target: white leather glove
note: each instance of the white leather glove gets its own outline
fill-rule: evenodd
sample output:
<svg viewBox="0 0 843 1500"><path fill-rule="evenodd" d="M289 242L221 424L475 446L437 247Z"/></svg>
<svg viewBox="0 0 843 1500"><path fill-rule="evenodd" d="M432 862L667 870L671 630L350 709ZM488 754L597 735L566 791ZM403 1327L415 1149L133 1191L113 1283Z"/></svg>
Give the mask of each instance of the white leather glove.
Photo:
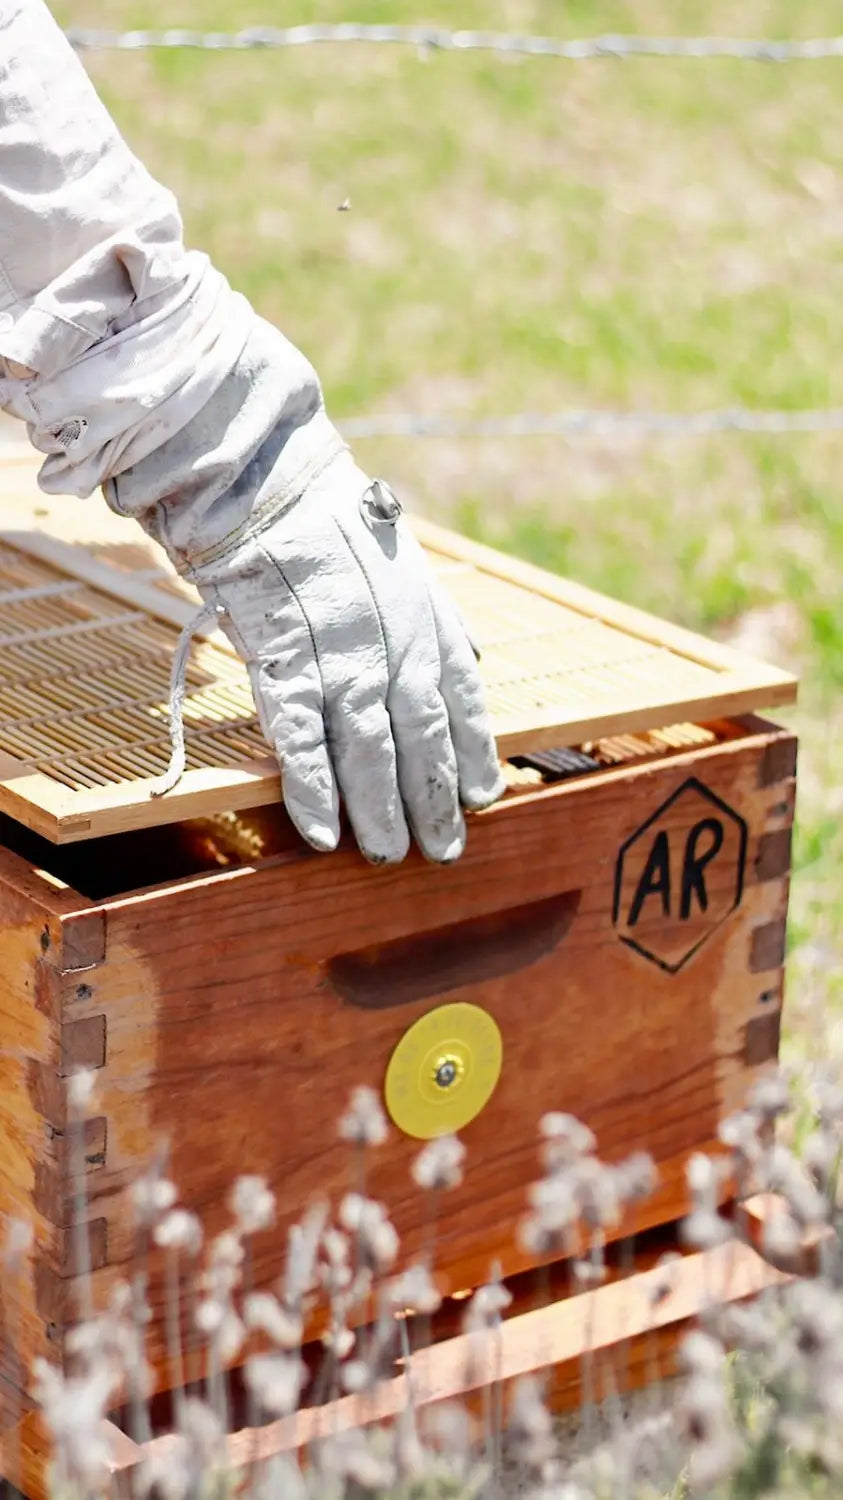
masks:
<svg viewBox="0 0 843 1500"><path fill-rule="evenodd" d="M337 457L299 500L229 553L194 563L188 571L205 599L225 611L222 623L248 666L261 725L280 760L286 810L305 839L320 850L333 849L338 842L340 793L362 853L376 863L401 861L408 849L410 831L428 859L444 862L457 858L465 846L464 808L484 808L501 794L504 783L486 715L474 652L454 605L441 590L391 491L379 481L370 482L346 452Z"/></svg>

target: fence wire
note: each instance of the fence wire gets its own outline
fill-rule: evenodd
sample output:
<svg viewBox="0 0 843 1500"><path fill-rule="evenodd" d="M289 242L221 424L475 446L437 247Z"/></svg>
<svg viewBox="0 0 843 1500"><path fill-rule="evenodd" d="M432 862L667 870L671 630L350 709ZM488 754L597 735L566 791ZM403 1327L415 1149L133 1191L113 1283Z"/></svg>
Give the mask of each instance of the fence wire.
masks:
<svg viewBox="0 0 843 1500"><path fill-rule="evenodd" d="M397 437L406 438L467 438L488 439L551 436L573 439L580 438L691 437L733 432L763 435L805 434L843 431L843 408L776 410L755 410L739 407L686 413L635 411L562 410L552 413L520 413L497 417L459 418L436 414L385 414L350 418L340 422L343 434L349 438Z"/></svg>
<svg viewBox="0 0 843 1500"><path fill-rule="evenodd" d="M571 61L638 58L709 59L718 58L777 63L843 58L843 36L794 39L734 38L721 36L673 37L610 34L572 39L417 25L344 23L310 23L286 28L253 27L234 32L203 32L184 29L114 31L71 27L66 34L77 51L166 49L179 48L215 51L273 50L323 44L382 44L414 47L422 56L437 52L484 52L513 57L543 57ZM843 409L763 410L728 408L691 413L602 411L569 409L550 413L518 413L498 417L456 418L445 415L389 414L349 418L340 425L349 438L390 437L417 438L506 438L556 436L569 439L599 437L692 437L731 432L770 435L843 431Z"/></svg>
<svg viewBox="0 0 843 1500"><path fill-rule="evenodd" d="M183 29L115 31L71 27L66 34L76 50L136 50L154 48L187 48L207 50L256 50L289 48L323 43L407 45L423 53L483 51L505 56L545 57L574 61L594 59L649 57L701 59L722 58L775 63L843 58L843 36L795 39L733 38L720 36L668 37L611 34L575 39L500 33L477 30L453 30L424 25L359 24L350 22L306 24L287 28L253 27L231 33L194 31Z"/></svg>

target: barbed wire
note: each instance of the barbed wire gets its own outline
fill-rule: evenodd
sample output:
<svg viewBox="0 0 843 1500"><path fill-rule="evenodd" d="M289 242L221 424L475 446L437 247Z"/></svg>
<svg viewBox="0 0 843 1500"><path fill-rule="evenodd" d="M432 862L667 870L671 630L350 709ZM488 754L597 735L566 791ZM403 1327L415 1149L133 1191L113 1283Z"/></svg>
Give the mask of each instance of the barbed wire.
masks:
<svg viewBox="0 0 843 1500"><path fill-rule="evenodd" d="M843 431L843 408L780 410L757 410L737 407L685 413L649 411L608 411L567 409L552 413L520 413L497 417L462 418L439 414L388 414L348 418L337 423L347 438L399 437L406 438L505 438L555 436L566 438L617 436L693 437L733 432L764 435L806 434Z"/></svg>
<svg viewBox="0 0 843 1500"><path fill-rule="evenodd" d="M511 56L546 57L572 61L639 57L700 59L724 58L775 63L843 58L843 36L775 40L755 38L606 35L571 39L470 30L452 30L422 25L347 23L311 23L287 28L253 27L233 33L192 31L184 29L113 31L70 27L66 34L76 50L138 50L158 48L188 48L204 50L270 50L327 43L409 45L424 53L486 51ZM571 409L550 413L517 413L500 417L468 418L407 413L352 417L339 424L349 438L386 437L469 438L643 436L683 437L732 432L767 435L843 431L843 409L758 410L737 407L689 413L600 411Z"/></svg>
<svg viewBox="0 0 843 1500"><path fill-rule="evenodd" d="M426 25L363 24L351 23L316 23L285 28L253 27L230 33L169 28L163 31L135 30L122 32L71 27L66 34L76 50L133 50L153 48L187 48L207 50L256 50L288 48L326 43L359 43L415 46L421 53L486 51L511 56L545 57L574 61L593 59L646 57L702 59L724 58L775 63L843 58L843 36L793 39L616 35L612 34L571 39L470 30L452 30Z"/></svg>

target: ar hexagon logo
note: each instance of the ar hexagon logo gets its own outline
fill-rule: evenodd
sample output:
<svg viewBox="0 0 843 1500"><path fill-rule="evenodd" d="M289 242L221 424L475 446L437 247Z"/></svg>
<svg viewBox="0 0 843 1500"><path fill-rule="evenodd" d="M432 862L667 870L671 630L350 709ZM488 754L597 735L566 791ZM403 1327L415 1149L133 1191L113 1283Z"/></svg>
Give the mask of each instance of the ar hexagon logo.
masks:
<svg viewBox="0 0 843 1500"><path fill-rule="evenodd" d="M696 778L689 778L625 841L618 855L615 876L613 922L621 940L669 973L677 973L739 905L743 894L747 833L745 820Z"/></svg>

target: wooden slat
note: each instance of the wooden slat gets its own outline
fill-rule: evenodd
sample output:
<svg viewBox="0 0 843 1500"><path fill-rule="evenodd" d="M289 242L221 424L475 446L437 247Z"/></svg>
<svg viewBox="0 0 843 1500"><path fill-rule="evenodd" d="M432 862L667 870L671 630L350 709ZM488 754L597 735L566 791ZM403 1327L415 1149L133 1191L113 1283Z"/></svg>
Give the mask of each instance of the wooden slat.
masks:
<svg viewBox="0 0 843 1500"><path fill-rule="evenodd" d="M194 644L186 712L188 771L177 790L164 799L150 799L152 779L166 767L169 749L166 714L169 669L177 631L194 615L198 597L134 523L112 515L102 503L44 497L35 484L35 465L18 457L0 464L0 807L56 843L277 801L279 774L258 730L245 670L219 630ZM731 716L792 701L797 688L793 676L551 574L417 520L414 524L435 569L459 604L481 651L488 701L501 757Z"/></svg>

